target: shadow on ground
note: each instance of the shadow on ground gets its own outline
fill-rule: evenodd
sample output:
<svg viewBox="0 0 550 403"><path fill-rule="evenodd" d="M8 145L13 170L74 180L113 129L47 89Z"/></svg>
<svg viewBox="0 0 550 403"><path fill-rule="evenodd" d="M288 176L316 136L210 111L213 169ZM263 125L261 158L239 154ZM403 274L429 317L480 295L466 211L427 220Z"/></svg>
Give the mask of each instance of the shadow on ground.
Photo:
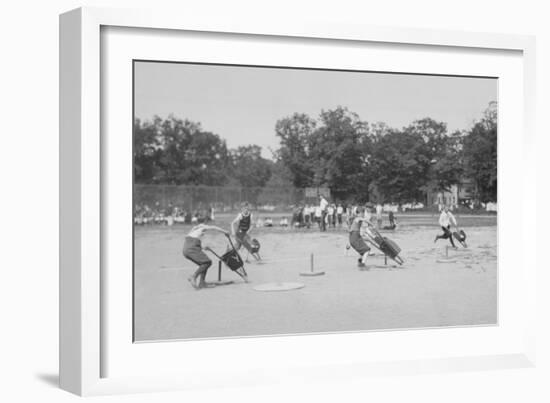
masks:
<svg viewBox="0 0 550 403"><path fill-rule="evenodd" d="M42 374L37 374L35 375L37 379L50 386L55 387L59 387L59 378L58 374L48 374L40 373Z"/></svg>

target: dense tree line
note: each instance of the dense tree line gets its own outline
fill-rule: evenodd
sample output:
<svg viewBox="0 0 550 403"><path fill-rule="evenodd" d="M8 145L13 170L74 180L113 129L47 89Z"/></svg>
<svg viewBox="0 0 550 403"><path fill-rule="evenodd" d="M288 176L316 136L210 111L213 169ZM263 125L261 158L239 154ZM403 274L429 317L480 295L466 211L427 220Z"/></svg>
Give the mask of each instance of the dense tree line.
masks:
<svg viewBox="0 0 550 403"><path fill-rule="evenodd" d="M452 185L467 177L475 182L478 199L483 202L496 200L497 186L497 103L491 103L482 118L468 131L448 133L446 124L429 118L420 119L401 129L392 128L383 123L369 123L360 119L358 115L342 107L321 112L317 119L298 113L281 119L275 123L275 132L281 146L273 152L273 159L262 158L262 149L256 145L241 146L231 150L219 135L203 130L200 124L171 116L164 120L158 117L150 121L134 120L134 168L135 182L147 184L204 185L217 186L228 185L257 188L290 186L299 187L329 187L335 198L342 200L365 201L378 198L384 201L400 203L423 200L426 190L449 190Z"/></svg>
<svg viewBox="0 0 550 403"><path fill-rule="evenodd" d="M247 187L263 187L270 178L274 162L261 156L261 147L256 145L242 146L235 149L228 149L226 142L219 135L203 130L200 124L171 116L164 120L156 116L152 121L141 121L137 118L134 123L134 167L135 183L142 184L203 185L212 186L232 185Z"/></svg>
<svg viewBox="0 0 550 403"><path fill-rule="evenodd" d="M370 124L345 108L340 107L330 111L323 111L317 121L303 114L296 114L277 121L276 132L281 144L276 156L277 160L289 169L293 185L299 187L328 186L336 198L366 201L375 197L383 201L400 203L423 200L427 190L447 191L455 184L465 179L473 180L476 186L478 201L496 201L497 191L497 103L491 103L485 112L483 118L468 131L448 133L446 124L429 118L420 119L401 129L392 128L383 123Z"/></svg>

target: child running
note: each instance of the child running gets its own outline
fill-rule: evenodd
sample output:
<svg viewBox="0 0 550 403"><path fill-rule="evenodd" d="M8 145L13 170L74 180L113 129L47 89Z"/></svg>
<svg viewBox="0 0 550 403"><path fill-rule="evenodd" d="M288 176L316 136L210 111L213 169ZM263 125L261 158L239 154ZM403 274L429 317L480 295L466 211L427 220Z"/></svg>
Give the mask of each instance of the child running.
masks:
<svg viewBox="0 0 550 403"><path fill-rule="evenodd" d="M366 259L370 252L370 248L364 240L361 235L361 227L365 222L367 225L371 225L369 221L363 216L364 210L362 207L358 207L356 211L356 216L352 221L350 225L349 232L349 242L355 251L359 253L360 257L358 260L358 267L362 268L366 267Z"/></svg>
<svg viewBox="0 0 550 403"><path fill-rule="evenodd" d="M456 228L458 232L457 222L454 216L449 210L448 206L444 206L439 218L439 224L443 230L443 234L435 236L434 243L435 243L440 239L449 239L451 244L454 249L458 249L457 248L454 243L452 233L450 229L452 223Z"/></svg>
<svg viewBox="0 0 550 403"><path fill-rule="evenodd" d="M203 224L195 225L185 238L183 249L183 256L199 266L198 267L194 274L187 279L193 287L198 290L209 286L208 285L205 280L206 274L208 269L212 263L211 259L205 254L202 248L201 239L207 231L216 231L222 233L228 237L230 233L216 226L212 226Z"/></svg>

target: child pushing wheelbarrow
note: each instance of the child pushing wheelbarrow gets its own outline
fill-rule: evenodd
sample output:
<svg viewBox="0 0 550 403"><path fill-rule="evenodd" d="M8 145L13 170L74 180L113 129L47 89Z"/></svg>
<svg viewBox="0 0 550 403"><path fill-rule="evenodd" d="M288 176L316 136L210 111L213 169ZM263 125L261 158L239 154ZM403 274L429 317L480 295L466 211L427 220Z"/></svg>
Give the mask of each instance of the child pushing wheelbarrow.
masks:
<svg viewBox="0 0 550 403"><path fill-rule="evenodd" d="M193 287L197 290L214 286L206 282L205 278L208 270L212 264L212 261L204 251L207 250L211 252L229 267L233 271L247 281L247 275L241 257L235 249L232 242L228 231L224 230L220 227L202 224L193 227L185 238L183 249L183 255L198 266L195 273L187 279ZM202 239L207 231L213 231L222 233L228 238L231 248L228 252L221 256L218 255L208 247L202 248Z"/></svg>
<svg viewBox="0 0 550 403"><path fill-rule="evenodd" d="M364 217L364 209L361 207L357 209L356 216L351 222L349 232L349 240L350 246L361 256L358 260L358 264L360 268L366 267L367 256L371 255L370 248L367 243L371 244L385 255L401 265L405 262L399 255L401 250L397 244L388 238L382 236L374 227L370 222L369 219Z"/></svg>
<svg viewBox="0 0 550 403"><path fill-rule="evenodd" d="M251 239L250 235L253 219L248 202L244 202L241 207L241 211L231 223L231 231L236 241L234 246L232 245L233 249L239 251L242 245L247 251L249 255L251 255L258 261L262 260L259 254L260 244L257 239ZM246 261L248 262L248 254Z"/></svg>

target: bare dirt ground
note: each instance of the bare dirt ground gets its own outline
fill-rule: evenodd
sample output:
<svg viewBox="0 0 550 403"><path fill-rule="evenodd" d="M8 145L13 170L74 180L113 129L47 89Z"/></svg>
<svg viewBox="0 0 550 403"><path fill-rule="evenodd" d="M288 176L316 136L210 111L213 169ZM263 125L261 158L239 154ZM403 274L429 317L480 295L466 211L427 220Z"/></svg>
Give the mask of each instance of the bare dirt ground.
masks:
<svg viewBox="0 0 550 403"><path fill-rule="evenodd" d="M465 216L458 221L468 234L468 249L449 252L449 256L457 260L453 263L437 263L444 256L448 241L441 240L434 244L434 237L439 231L436 216L423 215L399 216L400 229L384 234L400 245L405 263L402 267L384 266L383 256L370 257L370 271L360 271L357 267L357 255L352 251L346 252L347 232L343 229L332 229L322 234L316 229L293 230L278 228L255 229L252 235L261 241L263 264L251 262L246 265L250 281L247 285L234 273L224 267L222 273L223 280L234 280L233 284L196 291L187 283L187 278L197 267L181 255L183 240L189 226L135 228L134 301L135 305L134 332L136 341L349 331L448 326L487 325L497 323L497 237L496 216ZM274 292L256 292L253 286L270 282L301 282L306 286L298 290ZM205 235L203 243L220 252L224 252L228 242L221 234ZM315 269L325 271L325 276L303 278L299 273L310 269L310 253L315 255ZM216 257L211 255L213 263L206 280L216 280L218 273ZM228 217L219 217L217 224L227 227Z"/></svg>

